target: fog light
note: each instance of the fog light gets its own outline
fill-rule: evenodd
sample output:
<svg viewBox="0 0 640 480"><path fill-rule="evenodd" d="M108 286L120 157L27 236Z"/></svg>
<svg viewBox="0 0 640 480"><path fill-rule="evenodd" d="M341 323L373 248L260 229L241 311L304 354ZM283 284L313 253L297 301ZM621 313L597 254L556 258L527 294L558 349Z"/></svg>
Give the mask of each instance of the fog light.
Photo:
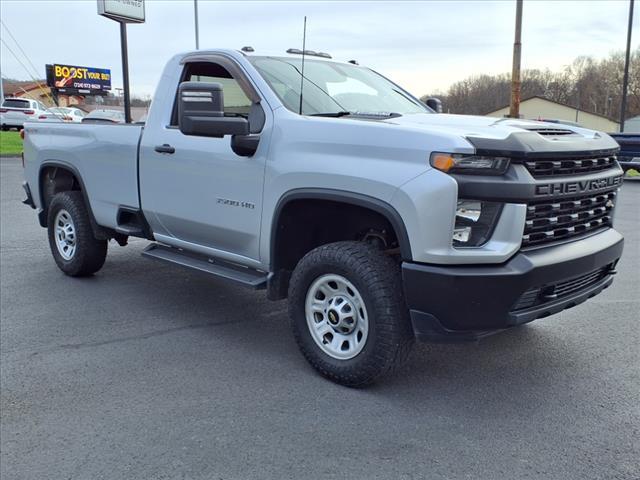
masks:
<svg viewBox="0 0 640 480"><path fill-rule="evenodd" d="M459 200L457 205L454 230L452 239L454 247L477 247L487 242L490 237L501 210L503 204L494 202L484 202L476 200Z"/></svg>

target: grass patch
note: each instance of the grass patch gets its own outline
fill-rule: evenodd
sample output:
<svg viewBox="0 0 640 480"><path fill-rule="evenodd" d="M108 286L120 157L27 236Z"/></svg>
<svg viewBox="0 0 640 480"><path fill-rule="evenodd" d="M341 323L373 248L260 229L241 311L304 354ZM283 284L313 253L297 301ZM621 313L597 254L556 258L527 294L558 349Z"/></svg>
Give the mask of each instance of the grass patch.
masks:
<svg viewBox="0 0 640 480"><path fill-rule="evenodd" d="M19 132L9 131L0 131L0 155L18 155L22 152L23 148L23 144L22 140L19 135Z"/></svg>

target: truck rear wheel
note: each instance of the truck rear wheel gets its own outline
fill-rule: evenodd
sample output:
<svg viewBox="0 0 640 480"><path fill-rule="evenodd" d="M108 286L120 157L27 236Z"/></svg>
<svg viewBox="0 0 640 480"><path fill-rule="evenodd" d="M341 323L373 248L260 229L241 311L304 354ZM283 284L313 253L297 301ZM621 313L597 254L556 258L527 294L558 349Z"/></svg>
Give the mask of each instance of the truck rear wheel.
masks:
<svg viewBox="0 0 640 480"><path fill-rule="evenodd" d="M50 248L57 265L66 274L70 276L86 276L97 272L104 264L107 252L107 240L99 240L94 237L87 209L81 192L75 191L66 191L55 195L50 204L48 214L48 233Z"/></svg>
<svg viewBox="0 0 640 480"><path fill-rule="evenodd" d="M319 247L311 251L298 263L291 278L289 292L289 313L295 338L305 358L322 375L340 384L355 387L365 386L397 368L407 357L413 342L413 336L402 294L400 270L397 264L376 247L363 242L339 242Z"/></svg>

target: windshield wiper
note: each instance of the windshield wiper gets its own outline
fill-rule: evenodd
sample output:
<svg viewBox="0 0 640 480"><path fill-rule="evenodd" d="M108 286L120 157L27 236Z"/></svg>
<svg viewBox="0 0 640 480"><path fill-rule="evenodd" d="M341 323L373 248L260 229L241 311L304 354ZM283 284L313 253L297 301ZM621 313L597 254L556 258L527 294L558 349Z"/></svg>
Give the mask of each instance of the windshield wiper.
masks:
<svg viewBox="0 0 640 480"><path fill-rule="evenodd" d="M339 117L351 115L353 114L353 112L345 111L340 111L336 112L329 112L317 113L309 114L309 116L314 116L333 117Z"/></svg>
<svg viewBox="0 0 640 480"><path fill-rule="evenodd" d="M351 115L355 116L372 117L381 117L385 118L398 117L403 115L395 112L375 111L357 111L355 112L351 112Z"/></svg>
<svg viewBox="0 0 640 480"><path fill-rule="evenodd" d="M400 113L390 112L381 112L355 111L351 112L347 111L340 111L336 112L332 112L320 113L309 114L309 116L339 117L347 116L362 117L368 117L387 118L398 117L402 115Z"/></svg>

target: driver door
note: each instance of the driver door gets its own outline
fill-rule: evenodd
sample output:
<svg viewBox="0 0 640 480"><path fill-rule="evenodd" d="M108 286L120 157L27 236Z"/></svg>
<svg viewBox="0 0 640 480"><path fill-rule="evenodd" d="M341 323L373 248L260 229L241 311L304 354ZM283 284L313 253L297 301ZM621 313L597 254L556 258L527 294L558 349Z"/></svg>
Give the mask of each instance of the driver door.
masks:
<svg viewBox="0 0 640 480"><path fill-rule="evenodd" d="M261 116L263 125L251 125L251 133L262 133L257 152L251 157L240 156L233 152L230 145L231 137L214 138L183 134L177 126L177 108L175 104L171 124L144 130L140 151L140 190L142 207L157 239L163 243L246 263L247 259L259 262L259 242L265 162L267 149L264 128L264 109ZM221 63L198 61L185 64L181 81L221 83L223 87L225 117L237 115L248 116L252 108L264 108L255 100L257 92L246 92L248 82L246 78L239 82Z"/></svg>

